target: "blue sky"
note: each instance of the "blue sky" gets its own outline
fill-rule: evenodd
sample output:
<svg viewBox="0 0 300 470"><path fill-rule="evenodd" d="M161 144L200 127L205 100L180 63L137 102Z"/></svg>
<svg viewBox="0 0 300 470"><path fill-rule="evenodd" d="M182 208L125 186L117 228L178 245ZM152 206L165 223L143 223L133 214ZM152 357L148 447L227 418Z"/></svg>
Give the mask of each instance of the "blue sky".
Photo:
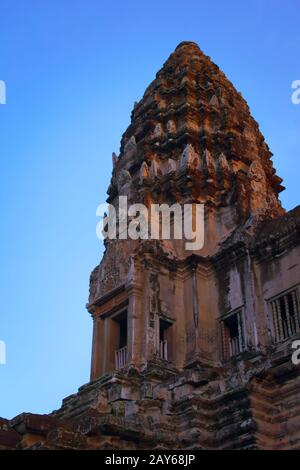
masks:
<svg viewBox="0 0 300 470"><path fill-rule="evenodd" d="M246 99L274 155L273 161L287 188L281 198L285 208L290 209L299 203L299 143L300 107L291 103L291 82L300 78L300 0L209 1L193 0L136 1L56 0L0 0L0 79L7 83L7 105L0 105L0 202L1 220L0 243L0 296L1 300L0 339L7 343L7 365L0 365L0 416L11 418L23 411L45 413L59 407L62 398L74 392L89 379L92 322L85 308L90 270L100 261L102 247L95 233L97 204L105 201L111 170L111 153L119 150L120 137L128 125L134 101L139 100L158 70L180 41L189 40L197 42L203 51L215 61Z"/></svg>

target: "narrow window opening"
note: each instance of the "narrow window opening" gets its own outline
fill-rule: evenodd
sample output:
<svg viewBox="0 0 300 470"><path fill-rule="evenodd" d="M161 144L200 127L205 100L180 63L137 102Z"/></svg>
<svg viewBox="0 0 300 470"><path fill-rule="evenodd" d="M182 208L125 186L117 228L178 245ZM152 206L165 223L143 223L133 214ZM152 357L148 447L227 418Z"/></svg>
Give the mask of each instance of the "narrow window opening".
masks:
<svg viewBox="0 0 300 470"><path fill-rule="evenodd" d="M244 329L243 325L242 312L240 311L233 314L223 320L222 325L223 353L224 358L228 359L236 356L245 350Z"/></svg>
<svg viewBox="0 0 300 470"><path fill-rule="evenodd" d="M127 315L125 315L125 317L120 319L119 324L119 349L123 348L123 347L127 346Z"/></svg>
<svg viewBox="0 0 300 470"><path fill-rule="evenodd" d="M168 348L169 350L168 343L168 338L171 324L168 322L160 318L159 323L159 354L160 358L164 360L168 360Z"/></svg>
<svg viewBox="0 0 300 470"><path fill-rule="evenodd" d="M300 331L299 325L300 323L299 319L300 313L299 301L299 297L297 289L295 289L285 294L281 295L270 302L273 320L275 341L278 342L282 341L294 335Z"/></svg>
<svg viewBox="0 0 300 470"><path fill-rule="evenodd" d="M118 341L118 348L115 352L115 368L118 370L124 368L127 364L128 357L127 350L127 312L123 312L117 317L113 320L117 323L118 329L117 327Z"/></svg>

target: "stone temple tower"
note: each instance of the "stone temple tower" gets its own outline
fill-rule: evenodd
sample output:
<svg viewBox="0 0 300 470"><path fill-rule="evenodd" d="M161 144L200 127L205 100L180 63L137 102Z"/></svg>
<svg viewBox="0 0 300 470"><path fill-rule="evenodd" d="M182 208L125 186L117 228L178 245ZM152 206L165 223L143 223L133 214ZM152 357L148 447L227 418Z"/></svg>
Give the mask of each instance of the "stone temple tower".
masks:
<svg viewBox="0 0 300 470"><path fill-rule="evenodd" d="M113 155L114 168L108 192L108 201L117 208L120 195L127 196L128 204L143 203L148 207L152 204L204 203L204 244L198 251L186 250L182 240L173 239L169 240L108 240L102 262L92 273L90 295L88 308L94 319L92 380L125 364L141 367L154 358L166 359L177 368L187 367L195 361L216 366L228 356L230 347L239 353L255 354L259 345L266 348L269 338L263 320L254 315L254 305L258 292L254 291L253 262L246 248L243 253L244 261L239 263L234 257L240 258L243 254L231 249L228 259L226 248L236 242L251 237L260 220L273 219L285 214L277 197L283 186L272 165L271 154L246 103L220 70L194 43L184 42L179 45L147 89L141 101L135 104L130 125L122 137L120 156ZM221 317L235 311L228 321L222 322ZM229 337L239 331L240 336Z"/></svg>
<svg viewBox="0 0 300 470"><path fill-rule="evenodd" d="M127 204L142 204L149 209L152 204L185 205L204 204L204 244L188 250L184 240L172 236L168 239L154 239L148 236L137 239L126 238L119 233L117 239L106 239L103 259L91 274L88 309L93 319L91 381L65 400L60 409L46 416L23 414L8 423L0 420L0 429L8 431L7 441L20 448L148 449L300 449L300 406L298 395L300 380L300 366L292 361L293 344L300 336L300 206L287 213L282 207L278 195L284 188L272 165L271 153L245 101L217 66L193 42L182 42L172 53L132 111L131 123L122 138L119 157L113 153L113 169L107 200L119 213L120 197L127 197ZM174 227L175 215L171 213L170 220Z"/></svg>

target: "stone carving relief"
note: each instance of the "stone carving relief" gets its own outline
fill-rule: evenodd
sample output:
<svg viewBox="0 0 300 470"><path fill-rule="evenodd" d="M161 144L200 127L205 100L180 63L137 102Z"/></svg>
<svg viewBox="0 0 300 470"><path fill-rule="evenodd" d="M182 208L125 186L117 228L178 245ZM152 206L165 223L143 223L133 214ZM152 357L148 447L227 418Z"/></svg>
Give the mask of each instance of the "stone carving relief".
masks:
<svg viewBox="0 0 300 470"><path fill-rule="evenodd" d="M134 135L129 138L129 139L126 143L124 147L124 152L126 153L133 150L136 150L136 140Z"/></svg>
<svg viewBox="0 0 300 470"><path fill-rule="evenodd" d="M115 152L113 152L112 155L112 160L113 168L114 168L118 160L118 158Z"/></svg>
<svg viewBox="0 0 300 470"><path fill-rule="evenodd" d="M122 169L118 176L117 181L118 190L120 195L128 195L130 190L132 179L132 178L128 170Z"/></svg>
<svg viewBox="0 0 300 470"><path fill-rule="evenodd" d="M159 328L158 321L158 315L161 311L160 290L159 278L157 273L151 272L149 278L150 292L149 299L150 303L149 308L149 315L147 332L149 348L150 352L154 355L158 354L157 353L157 349L158 329Z"/></svg>
<svg viewBox="0 0 300 470"><path fill-rule="evenodd" d="M251 209L256 211L266 206L266 194L267 190L266 183L266 178L264 170L261 163L257 159L251 163L248 174L250 180L251 190Z"/></svg>
<svg viewBox="0 0 300 470"><path fill-rule="evenodd" d="M134 257L130 256L128 264L129 265L128 272L126 278L126 284L131 284L134 282L136 274L136 270L133 258Z"/></svg>
<svg viewBox="0 0 300 470"><path fill-rule="evenodd" d="M170 309L168 303L162 300L161 302L161 306L162 314L166 316L167 317L171 316L170 315Z"/></svg>
<svg viewBox="0 0 300 470"><path fill-rule="evenodd" d="M218 163L219 169L223 172L228 172L230 171L230 167L227 159L224 153L223 152L219 155L218 159Z"/></svg>
<svg viewBox="0 0 300 470"><path fill-rule="evenodd" d="M176 161L171 158L168 159L167 169L167 173L169 173L176 172L177 168Z"/></svg>
<svg viewBox="0 0 300 470"><path fill-rule="evenodd" d="M265 173L263 169L262 165L257 159L250 164L248 175L251 178L252 182L251 186L252 186L254 190L255 188L260 189L259 184L266 181L265 180Z"/></svg>
<svg viewBox="0 0 300 470"><path fill-rule="evenodd" d="M148 179L149 175L149 169L147 163L144 161L141 166L140 170L139 179L140 184L143 184L144 181Z"/></svg>
<svg viewBox="0 0 300 470"><path fill-rule="evenodd" d="M127 250L126 240L108 240L106 242L106 251L98 272L97 293L97 297L115 288L125 281L129 274L131 263L131 259L128 255Z"/></svg>
<svg viewBox="0 0 300 470"><path fill-rule="evenodd" d="M163 253L167 255L170 258L176 259L176 253L172 242L173 241L165 239L167 240L160 240L161 246Z"/></svg>
<svg viewBox="0 0 300 470"><path fill-rule="evenodd" d="M116 241L114 240L112 241L108 240L106 246L106 250L105 257L103 261L99 270L98 286L97 293L97 297L114 288L119 284L120 276L119 278L118 259L116 253Z"/></svg>
<svg viewBox="0 0 300 470"><path fill-rule="evenodd" d="M167 129L169 134L175 134L176 132L176 125L174 121L173 120L169 120L167 123Z"/></svg>
<svg viewBox="0 0 300 470"><path fill-rule="evenodd" d="M155 139L160 138L163 134L163 129L161 124L159 122L155 127L153 133Z"/></svg>
<svg viewBox="0 0 300 470"><path fill-rule="evenodd" d="M195 151L192 145L191 144L187 144L181 155L180 160L180 167L181 169L185 168L196 169L199 167L199 163L200 163L198 154Z"/></svg>
<svg viewBox="0 0 300 470"><path fill-rule="evenodd" d="M150 282L150 312L154 314L155 314L159 313L161 309L160 296L160 286L159 282L158 275L157 273L150 273L149 284Z"/></svg>
<svg viewBox="0 0 300 470"><path fill-rule="evenodd" d="M160 172L158 163L157 162L154 158L151 163L150 174L151 172L151 177L154 179L158 176L159 172Z"/></svg>
<svg viewBox="0 0 300 470"><path fill-rule="evenodd" d="M205 149L203 153L203 158L204 164L206 168L209 173L213 173L215 170L215 163L213 158L211 154L208 149Z"/></svg>
<svg viewBox="0 0 300 470"><path fill-rule="evenodd" d="M97 266L91 273L90 277L89 292L89 303L91 303L95 300L97 292L97 288L98 276L99 266Z"/></svg>
<svg viewBox="0 0 300 470"><path fill-rule="evenodd" d="M216 95L213 95L209 103L212 106L219 107L219 101Z"/></svg>

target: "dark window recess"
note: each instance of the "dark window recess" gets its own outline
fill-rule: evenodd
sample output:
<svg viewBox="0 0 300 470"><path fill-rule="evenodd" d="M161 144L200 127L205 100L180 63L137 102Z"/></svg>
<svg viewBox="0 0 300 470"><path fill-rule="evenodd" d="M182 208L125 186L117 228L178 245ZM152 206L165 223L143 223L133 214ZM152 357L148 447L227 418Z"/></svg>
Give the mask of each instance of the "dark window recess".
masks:
<svg viewBox="0 0 300 470"><path fill-rule="evenodd" d="M245 350L244 326L243 324L242 311L238 311L223 320L221 324L222 332L223 351L223 355L224 359L228 359L232 357L236 356Z"/></svg>
<svg viewBox="0 0 300 470"><path fill-rule="evenodd" d="M118 325L118 348L115 352L115 368L118 370L124 368L127 364L128 360L127 349L127 312L124 312L114 319Z"/></svg>
<svg viewBox="0 0 300 470"><path fill-rule="evenodd" d="M171 327L170 323L161 319L159 321L159 354L160 358L164 360L168 360L168 351L167 330Z"/></svg>
<svg viewBox="0 0 300 470"><path fill-rule="evenodd" d="M123 317L119 322L119 347L120 349L126 346L127 344L127 314L124 319Z"/></svg>

